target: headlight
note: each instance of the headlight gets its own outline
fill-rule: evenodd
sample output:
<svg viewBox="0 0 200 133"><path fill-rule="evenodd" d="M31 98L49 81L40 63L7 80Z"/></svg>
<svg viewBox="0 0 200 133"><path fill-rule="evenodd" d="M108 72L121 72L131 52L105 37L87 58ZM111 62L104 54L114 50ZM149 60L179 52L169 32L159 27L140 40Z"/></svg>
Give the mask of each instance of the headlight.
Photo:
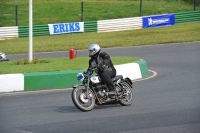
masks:
<svg viewBox="0 0 200 133"><path fill-rule="evenodd" d="M77 80L79 81L83 81L85 77L84 77L83 73L78 73L77 76Z"/></svg>

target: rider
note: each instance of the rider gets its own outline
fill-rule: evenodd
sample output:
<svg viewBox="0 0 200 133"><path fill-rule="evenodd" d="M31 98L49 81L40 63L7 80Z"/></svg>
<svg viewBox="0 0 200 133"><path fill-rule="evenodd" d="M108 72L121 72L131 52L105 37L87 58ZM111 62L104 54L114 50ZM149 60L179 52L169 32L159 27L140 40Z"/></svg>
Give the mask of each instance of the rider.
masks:
<svg viewBox="0 0 200 133"><path fill-rule="evenodd" d="M101 52L101 49L99 45L97 44L91 44L88 48L88 56L92 58L89 60L89 64L88 71L90 67L96 67L98 68L98 72L97 72L103 82L105 83L109 90L109 93L107 94L114 95L116 94L114 84L113 86L112 77L113 79L116 75L116 69L114 67L110 57L107 53L103 52Z"/></svg>

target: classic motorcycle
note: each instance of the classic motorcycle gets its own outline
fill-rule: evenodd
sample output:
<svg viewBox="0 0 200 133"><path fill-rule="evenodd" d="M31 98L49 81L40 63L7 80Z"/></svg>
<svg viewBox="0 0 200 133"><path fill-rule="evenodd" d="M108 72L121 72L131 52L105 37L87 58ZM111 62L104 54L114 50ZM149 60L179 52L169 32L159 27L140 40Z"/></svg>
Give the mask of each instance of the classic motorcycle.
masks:
<svg viewBox="0 0 200 133"><path fill-rule="evenodd" d="M117 104L121 104L122 106L126 106L131 105L133 101L132 82L129 78L123 78L123 76L122 75L118 75L112 79L113 83L116 88L116 95L111 95L110 96L109 91L105 83L103 83L98 75L92 75L93 71L97 71L99 69L95 68L90 68L88 72L80 73L77 74L77 80L81 81L83 83L73 86L73 90L71 94L72 100L75 106L79 109L84 112L92 110L95 104L98 105Z"/></svg>

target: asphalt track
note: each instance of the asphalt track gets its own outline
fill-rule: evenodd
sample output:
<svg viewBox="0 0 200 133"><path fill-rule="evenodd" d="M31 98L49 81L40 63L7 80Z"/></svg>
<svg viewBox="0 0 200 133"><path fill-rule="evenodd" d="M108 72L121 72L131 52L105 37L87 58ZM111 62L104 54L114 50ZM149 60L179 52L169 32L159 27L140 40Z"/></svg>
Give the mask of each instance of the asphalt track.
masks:
<svg viewBox="0 0 200 133"><path fill-rule="evenodd" d="M134 103L130 106L124 107L120 105L95 106L93 110L85 113L78 110L73 104L71 100L71 89L67 89L47 91L8 93L0 94L0 133L74 133L109 133L113 132L120 133L200 133L200 42L190 42L192 43L170 44L122 48L106 49L101 50L107 52L112 56L132 56L142 58L147 61L149 69L154 71L158 74L155 77L140 81L134 82L133 88L134 96ZM68 59L68 51L64 52L35 54L37 58L48 57L60 57L66 56ZM16 59L27 58L28 55L8 55L9 60ZM77 51L77 56L86 56L87 50Z"/></svg>

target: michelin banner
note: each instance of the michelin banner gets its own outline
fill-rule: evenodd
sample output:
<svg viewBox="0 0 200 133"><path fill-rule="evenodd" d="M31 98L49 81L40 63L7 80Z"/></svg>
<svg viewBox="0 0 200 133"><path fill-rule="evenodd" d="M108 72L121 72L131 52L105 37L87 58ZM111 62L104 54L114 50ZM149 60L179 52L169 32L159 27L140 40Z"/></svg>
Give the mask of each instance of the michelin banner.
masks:
<svg viewBox="0 0 200 133"><path fill-rule="evenodd" d="M61 34L69 33L78 32L84 32L84 22L71 22L73 23L68 23L52 24L48 24L50 35Z"/></svg>
<svg viewBox="0 0 200 133"><path fill-rule="evenodd" d="M143 28L150 28L155 27L166 26L170 26L175 24L175 15L173 14L163 14L165 15L161 15L147 16L143 17Z"/></svg>

